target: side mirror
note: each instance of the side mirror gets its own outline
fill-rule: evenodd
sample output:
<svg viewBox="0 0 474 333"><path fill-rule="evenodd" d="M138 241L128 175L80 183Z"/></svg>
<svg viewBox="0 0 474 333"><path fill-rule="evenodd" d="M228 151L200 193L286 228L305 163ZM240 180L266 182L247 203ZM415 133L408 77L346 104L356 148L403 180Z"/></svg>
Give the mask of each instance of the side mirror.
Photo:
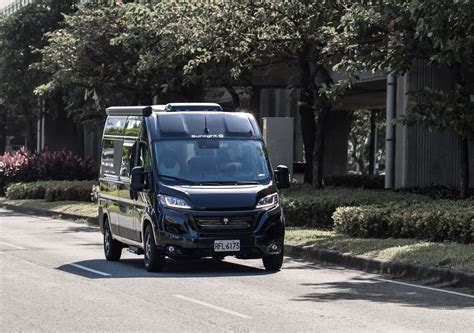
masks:
<svg viewBox="0 0 474 333"><path fill-rule="evenodd" d="M282 165L278 165L276 170L274 172L276 181L276 185L278 189L282 189L289 188L290 186L290 181L289 170L287 166Z"/></svg>
<svg viewBox="0 0 474 333"><path fill-rule="evenodd" d="M145 180L147 175L147 173L142 166L137 166L132 169L131 174L131 182L130 186L131 190L138 192L145 190L147 187Z"/></svg>

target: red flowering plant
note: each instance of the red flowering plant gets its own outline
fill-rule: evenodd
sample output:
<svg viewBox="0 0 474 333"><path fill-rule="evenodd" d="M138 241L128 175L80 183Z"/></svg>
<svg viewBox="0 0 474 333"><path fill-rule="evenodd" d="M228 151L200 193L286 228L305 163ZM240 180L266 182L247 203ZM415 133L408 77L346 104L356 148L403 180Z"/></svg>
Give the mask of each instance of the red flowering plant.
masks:
<svg viewBox="0 0 474 333"><path fill-rule="evenodd" d="M88 180L96 178L96 169L92 160L88 158L84 158L66 150L54 151L44 150L33 154L24 147L12 154L6 153L0 157L0 195L4 195L5 188L9 183L18 182L28 182L40 180Z"/></svg>

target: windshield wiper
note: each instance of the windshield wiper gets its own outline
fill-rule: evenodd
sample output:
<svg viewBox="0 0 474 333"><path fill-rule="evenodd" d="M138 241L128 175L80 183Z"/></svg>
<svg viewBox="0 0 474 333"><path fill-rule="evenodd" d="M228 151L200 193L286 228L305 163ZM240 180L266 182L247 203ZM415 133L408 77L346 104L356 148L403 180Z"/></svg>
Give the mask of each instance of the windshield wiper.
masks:
<svg viewBox="0 0 474 333"><path fill-rule="evenodd" d="M203 185L250 185L261 184L257 181L209 181L207 182L197 182L198 184Z"/></svg>
<svg viewBox="0 0 474 333"><path fill-rule="evenodd" d="M195 182L185 179L177 177L171 176L160 174L157 176L169 179L171 179L182 182L188 184L195 184Z"/></svg>
<svg viewBox="0 0 474 333"><path fill-rule="evenodd" d="M204 182L197 182L197 184L202 185L222 185L225 183L218 181L206 181Z"/></svg>

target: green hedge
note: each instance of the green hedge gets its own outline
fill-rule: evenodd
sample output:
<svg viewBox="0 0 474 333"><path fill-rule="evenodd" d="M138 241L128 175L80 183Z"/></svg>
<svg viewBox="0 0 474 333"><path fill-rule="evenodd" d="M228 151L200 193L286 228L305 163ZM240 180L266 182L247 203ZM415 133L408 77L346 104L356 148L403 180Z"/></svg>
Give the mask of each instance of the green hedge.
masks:
<svg viewBox="0 0 474 333"><path fill-rule="evenodd" d="M325 185L330 186L337 186L349 188L354 188L377 189L384 189L385 176L381 175L367 175L347 174L349 175L337 176L331 176L325 177L324 181Z"/></svg>
<svg viewBox="0 0 474 333"><path fill-rule="evenodd" d="M301 186L286 190L281 192L281 202L288 226L305 227L332 228L334 224L332 216L338 207L352 206L371 205L382 206L391 203L403 202L410 203L432 201L427 197L414 194L390 192L391 191L375 190L371 191L356 189L335 189L315 190L311 187Z"/></svg>
<svg viewBox="0 0 474 333"><path fill-rule="evenodd" d="M413 238L434 241L454 241L462 243L474 243L474 200L462 201L439 200L428 202L421 202L410 204L405 202L383 206L369 205L354 207L339 207L333 215L336 231L355 237L367 238L371 237L380 238Z"/></svg>
<svg viewBox="0 0 474 333"><path fill-rule="evenodd" d="M13 200L24 199L44 199L47 201L83 201L88 202L92 201L91 194L94 186L98 182L92 181L39 181L35 182L10 184L7 188L6 193L6 197Z"/></svg>

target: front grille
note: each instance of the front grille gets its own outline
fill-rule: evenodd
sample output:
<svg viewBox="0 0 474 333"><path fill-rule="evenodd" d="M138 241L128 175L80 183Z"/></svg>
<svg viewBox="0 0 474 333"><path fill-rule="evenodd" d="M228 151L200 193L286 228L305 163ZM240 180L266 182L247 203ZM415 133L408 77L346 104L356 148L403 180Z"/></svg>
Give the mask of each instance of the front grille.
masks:
<svg viewBox="0 0 474 333"><path fill-rule="evenodd" d="M211 231L236 230L251 230L254 224L254 220L252 216L193 216L197 227L201 230Z"/></svg>

